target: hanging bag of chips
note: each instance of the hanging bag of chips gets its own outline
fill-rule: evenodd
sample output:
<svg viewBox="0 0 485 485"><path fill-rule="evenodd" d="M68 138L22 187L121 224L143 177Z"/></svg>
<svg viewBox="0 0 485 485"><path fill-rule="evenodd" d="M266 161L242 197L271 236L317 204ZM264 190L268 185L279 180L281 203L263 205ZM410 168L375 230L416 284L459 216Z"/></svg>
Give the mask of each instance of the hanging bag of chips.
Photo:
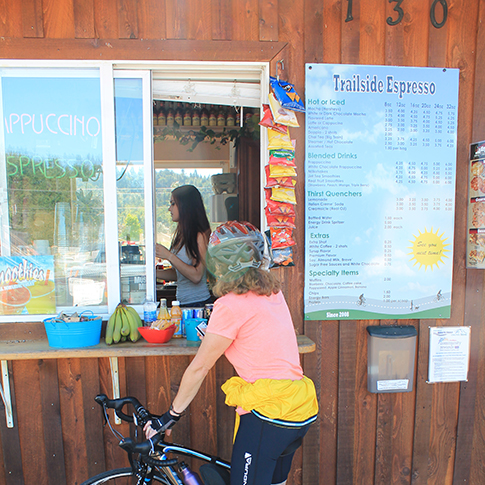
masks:
<svg viewBox="0 0 485 485"><path fill-rule="evenodd" d="M274 92L277 99L280 103L283 108L286 108L294 111L305 112L305 108L303 102L298 94L294 89L294 85L287 82L274 77L270 76L270 84Z"/></svg>
<svg viewBox="0 0 485 485"><path fill-rule="evenodd" d="M282 107L272 92L269 95L269 103L272 115L275 122L286 126L295 127L300 127L295 112L286 108Z"/></svg>
<svg viewBox="0 0 485 485"><path fill-rule="evenodd" d="M284 125L276 123L275 122L272 115L271 110L268 104L263 104L263 116L259 124L260 125L269 129L285 134L288 132L288 127Z"/></svg>

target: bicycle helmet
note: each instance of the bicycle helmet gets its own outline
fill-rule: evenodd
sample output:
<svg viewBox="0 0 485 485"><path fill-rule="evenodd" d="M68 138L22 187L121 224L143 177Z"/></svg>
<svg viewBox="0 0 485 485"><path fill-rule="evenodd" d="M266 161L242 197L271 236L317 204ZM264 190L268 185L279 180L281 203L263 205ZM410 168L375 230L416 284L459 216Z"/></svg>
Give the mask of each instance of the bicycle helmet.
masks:
<svg viewBox="0 0 485 485"><path fill-rule="evenodd" d="M247 222L229 221L219 226L210 236L207 252L207 267L211 273L218 277L226 277L230 279L237 278L250 268L255 268L268 269L270 259L268 243L266 238L255 226Z"/></svg>

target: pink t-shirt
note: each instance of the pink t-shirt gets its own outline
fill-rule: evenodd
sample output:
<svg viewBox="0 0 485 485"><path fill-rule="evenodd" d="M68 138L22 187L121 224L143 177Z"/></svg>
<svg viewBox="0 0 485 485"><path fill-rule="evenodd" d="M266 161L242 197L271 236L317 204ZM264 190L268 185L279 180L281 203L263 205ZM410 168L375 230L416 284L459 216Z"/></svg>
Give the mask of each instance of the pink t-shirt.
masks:
<svg viewBox="0 0 485 485"><path fill-rule="evenodd" d="M299 380L304 376L301 368L296 335L289 309L281 292L267 296L261 296L251 292L241 295L230 293L216 300L207 328L207 332L222 336L234 340L225 352L226 357L234 367L238 375L246 381L252 383L262 378Z"/></svg>

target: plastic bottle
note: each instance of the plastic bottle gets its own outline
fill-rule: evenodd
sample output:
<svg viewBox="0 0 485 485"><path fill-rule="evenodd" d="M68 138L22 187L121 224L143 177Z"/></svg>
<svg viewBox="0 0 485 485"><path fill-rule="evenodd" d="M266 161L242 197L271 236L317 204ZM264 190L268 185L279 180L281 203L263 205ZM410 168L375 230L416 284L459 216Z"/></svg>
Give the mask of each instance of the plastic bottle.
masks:
<svg viewBox="0 0 485 485"><path fill-rule="evenodd" d="M150 299L146 299L144 305L144 326L150 327L152 323L153 322L157 320L157 305L154 301Z"/></svg>
<svg viewBox="0 0 485 485"><path fill-rule="evenodd" d="M172 302L171 315L171 323L176 325L176 329L173 338L181 338L183 334L182 325L182 311L180 307L180 302L176 300Z"/></svg>
<svg viewBox="0 0 485 485"><path fill-rule="evenodd" d="M165 298L160 299L160 306L158 315L158 319L160 322L156 325L160 328L166 328L170 325L168 325L168 321L170 320L170 314L167 307L167 302Z"/></svg>
<svg viewBox="0 0 485 485"><path fill-rule="evenodd" d="M181 462L179 466L180 472L182 476L182 479L185 485L203 485L203 483L201 479L197 473L192 471L184 462Z"/></svg>

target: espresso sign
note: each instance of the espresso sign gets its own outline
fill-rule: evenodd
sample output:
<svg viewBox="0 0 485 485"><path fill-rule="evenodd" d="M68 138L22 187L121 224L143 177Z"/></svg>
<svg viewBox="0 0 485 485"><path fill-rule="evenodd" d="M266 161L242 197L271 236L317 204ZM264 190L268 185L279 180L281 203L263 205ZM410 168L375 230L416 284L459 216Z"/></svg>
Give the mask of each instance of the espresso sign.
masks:
<svg viewBox="0 0 485 485"><path fill-rule="evenodd" d="M459 73L457 69L417 68L382 66L306 64L306 118L305 203L306 225L305 250L305 318L310 320L355 319L450 318L453 250L455 179Z"/></svg>

